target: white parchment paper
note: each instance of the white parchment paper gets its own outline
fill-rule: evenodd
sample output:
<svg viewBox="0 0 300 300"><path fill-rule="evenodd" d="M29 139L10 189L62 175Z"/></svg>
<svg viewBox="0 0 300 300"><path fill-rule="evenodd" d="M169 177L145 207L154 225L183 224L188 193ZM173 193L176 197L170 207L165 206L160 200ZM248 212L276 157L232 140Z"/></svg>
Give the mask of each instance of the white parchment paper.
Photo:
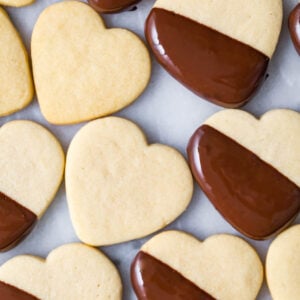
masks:
<svg viewBox="0 0 300 300"><path fill-rule="evenodd" d="M186 89L163 70L153 58L153 69L151 81L146 91L135 103L116 114L134 121L144 130L150 142L158 142L173 146L180 150L185 156L185 149L190 136L199 125L208 117L222 108L203 100ZM279 44L268 71L269 77L255 97L243 109L258 116L273 108L288 108L300 111L300 59L293 47L287 30L287 17L292 8L296 5L297 0L284 0L284 6L285 16ZM30 235L18 246L9 252L0 254L0 265L17 254L31 254L45 257L53 249L63 244L78 241L71 224L66 202L64 182L53 203ZM187 211L176 221L166 228L180 229L190 232L202 240L215 233L229 233L239 235L220 215L213 207L199 188L195 184L195 190L192 202ZM103 248L102 249L115 263L120 270L124 285L124 300L135 299L130 283L130 263L140 247L148 238ZM28 119L36 121L48 128L57 136L66 151L73 136L83 124L68 126L53 126L42 117L36 100L25 109L11 116L0 118L0 126L11 120L18 119ZM24 40L26 47L30 51L31 32L38 16L44 8L56 1L52 0L36 0L35 4L22 8L8 8L8 12ZM103 16L108 27L122 27L130 29L144 39L143 30L145 19L154 1L150 0L143 0L135 11ZM266 254L270 241L256 241L245 239L256 248L264 263ZM258 299L272 299L265 284ZM294 222L300 224L300 217Z"/></svg>

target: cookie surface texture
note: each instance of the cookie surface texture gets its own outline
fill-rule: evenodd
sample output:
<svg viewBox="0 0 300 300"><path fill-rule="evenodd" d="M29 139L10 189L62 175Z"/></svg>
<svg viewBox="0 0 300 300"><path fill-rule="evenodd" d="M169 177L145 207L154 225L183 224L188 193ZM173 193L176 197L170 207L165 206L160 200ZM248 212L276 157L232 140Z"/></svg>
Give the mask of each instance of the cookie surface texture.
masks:
<svg viewBox="0 0 300 300"><path fill-rule="evenodd" d="M191 199L193 190L193 183L191 173L185 160L179 152L172 148L161 144L148 145L142 131L133 123L125 119L114 117L106 117L89 123L78 132L72 141L67 154L66 175L66 184L67 198L73 225L78 236L85 243L96 246L114 244L142 237L164 227L176 218L185 210Z"/></svg>
<svg viewBox="0 0 300 300"><path fill-rule="evenodd" d="M129 9L132 5L136 4L142 0L88 0L89 4L97 11L101 13L112 13L119 12L127 8Z"/></svg>
<svg viewBox="0 0 300 300"><path fill-rule="evenodd" d="M64 166L64 153L59 143L53 135L47 130L41 126L31 121L14 121L4 124L0 129L0 167L1 171L0 180L0 250L6 250L14 246L30 231L37 220L42 216L54 197L63 178Z"/></svg>
<svg viewBox="0 0 300 300"><path fill-rule="evenodd" d="M15 7L19 7L26 6L31 4L36 1L34 0L0 0L0 5Z"/></svg>
<svg viewBox="0 0 300 300"><path fill-rule="evenodd" d="M234 300L252 300L256 298L262 284L263 278L263 268L260 260L257 254L253 248L243 240L235 236L223 234L212 236L202 242L190 235L179 231L168 231L157 235L143 245L132 264L131 271L131 277L134 288L139 300L156 300L160 299L171 300L187 299L194 300L198 299L211 300L215 299Z"/></svg>
<svg viewBox="0 0 300 300"><path fill-rule="evenodd" d="M121 300L122 292L122 284L117 270L111 261L106 256L96 249L79 243L64 245L52 251L49 255L46 260L41 258L28 255L22 255L13 258L0 267L0 291L8 295L15 293L24 297L16 298L4 298L8 300L18 299L25 300L50 300L65 299L69 300L94 299L105 300L109 299L114 300Z"/></svg>
<svg viewBox="0 0 300 300"><path fill-rule="evenodd" d="M269 288L272 295L272 299L277 300L294 299L298 299L300 294L300 267L299 269L300 261L300 225L296 225L281 233L272 243L267 254L266 265L266 275Z"/></svg>
<svg viewBox="0 0 300 300"><path fill-rule="evenodd" d="M0 6L0 45L1 43L0 52L0 117L13 113L23 108L30 103L33 97L33 86L31 73L28 60L28 54L18 33L11 22L6 12Z"/></svg>
<svg viewBox="0 0 300 300"><path fill-rule="evenodd" d="M148 84L151 68L149 53L141 40L134 34L127 30L118 28L106 29L101 17L91 8L84 3L73 1L67 1L54 4L45 9L40 16L33 30L32 43L32 49L33 71L38 100L43 114L48 121L55 124L67 124L79 122L110 114L119 110L133 102L143 91Z"/></svg>
<svg viewBox="0 0 300 300"><path fill-rule="evenodd" d="M224 110L212 116L200 127L196 131L190 140L187 150L193 174L197 182L220 213L240 232L254 239L266 239L282 230L291 223L298 214L300 209L300 178L299 174L300 162L300 142L298 134L300 127L300 114L291 110L280 109L267 112L259 120L247 112L236 110Z"/></svg>
<svg viewBox="0 0 300 300"><path fill-rule="evenodd" d="M273 54L277 44L282 22L282 0L253 1L239 0L214 0L210 1L202 0L157 0L147 19L145 28L146 38L158 61L169 73L184 85L200 96L218 105L231 108L240 106L248 101L263 79L269 61Z"/></svg>

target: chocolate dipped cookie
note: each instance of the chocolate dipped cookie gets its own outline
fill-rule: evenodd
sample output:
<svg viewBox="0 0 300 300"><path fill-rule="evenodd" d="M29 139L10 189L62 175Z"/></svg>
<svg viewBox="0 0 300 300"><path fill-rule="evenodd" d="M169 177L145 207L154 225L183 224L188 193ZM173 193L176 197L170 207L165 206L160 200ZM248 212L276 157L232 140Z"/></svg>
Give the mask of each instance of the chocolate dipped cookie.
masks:
<svg viewBox="0 0 300 300"><path fill-rule="evenodd" d="M0 251L8 250L18 244L32 229L38 219L42 217L47 208L53 200L63 178L64 166L64 153L57 139L47 130L41 126L31 121L22 121L18 120L7 123L0 128L0 167L1 171L0 178Z"/></svg>
<svg viewBox="0 0 300 300"><path fill-rule="evenodd" d="M180 300L184 299L195 300L212 300L216 299L229 300L252 300L256 298L262 284L263 276L263 268L260 260L257 254L253 248L243 240L235 236L223 234L211 236L203 242L186 233L178 231L167 231L157 235L144 244L136 256L131 267L131 277L133 286L138 299L141 300Z"/></svg>
<svg viewBox="0 0 300 300"><path fill-rule="evenodd" d="M198 95L214 103L228 108L239 107L249 100L263 80L269 63L277 44L282 22L282 0L256 0L252 1L240 0L214 0L210 1L202 0L157 0L146 21L145 30L147 40L159 63L174 77L180 82Z"/></svg>

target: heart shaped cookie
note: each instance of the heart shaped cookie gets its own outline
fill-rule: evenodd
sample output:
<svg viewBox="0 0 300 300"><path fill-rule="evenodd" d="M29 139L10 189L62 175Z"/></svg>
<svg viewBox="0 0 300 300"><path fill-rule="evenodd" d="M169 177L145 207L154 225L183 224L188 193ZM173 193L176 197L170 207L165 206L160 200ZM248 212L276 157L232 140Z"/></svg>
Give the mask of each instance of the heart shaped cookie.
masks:
<svg viewBox="0 0 300 300"><path fill-rule="evenodd" d="M269 249L266 260L266 273L268 285L271 293L274 300L295 300L299 299L300 291L300 225L296 225L280 234L272 243Z"/></svg>
<svg viewBox="0 0 300 300"><path fill-rule="evenodd" d="M289 19L289 29L291 37L292 40L296 50L300 56L300 3L298 3L298 5L294 8L290 14Z"/></svg>
<svg viewBox="0 0 300 300"><path fill-rule="evenodd" d="M261 82L276 46L281 28L282 18L282 0L255 0L251 1L243 0L214 0L210 1L204 0L157 0L147 19L145 31L148 42L160 64L175 78L198 95L212 102L225 107L237 107L243 105L250 98Z"/></svg>
<svg viewBox="0 0 300 300"><path fill-rule="evenodd" d="M64 168L64 153L59 143L53 135L47 130L41 126L31 121L14 121L4 124L0 129L0 167L1 171L0 178L0 251L8 250L17 244L31 230L38 218L42 216L54 197L62 180Z"/></svg>
<svg viewBox="0 0 300 300"><path fill-rule="evenodd" d="M106 256L96 249L80 244L67 244L53 250L45 261L41 258L28 255L24 255L18 256L10 260L0 267L0 290L2 299L9 300L57 300L64 299L81 300L85 299L102 300L122 300L122 284L118 272L113 264Z"/></svg>
<svg viewBox="0 0 300 300"><path fill-rule="evenodd" d="M52 5L45 9L40 16L34 28L32 38L32 55L34 79L39 103L42 113L49 122L57 124L66 124L79 122L110 114L119 110L133 102L142 92L148 84L151 68L149 53L143 43L136 35L125 29L106 29L101 17L91 8L86 4L75 1L67 1Z"/></svg>
<svg viewBox="0 0 300 300"><path fill-rule="evenodd" d="M101 13L110 13L119 12L125 9L130 7L135 4L141 1L142 0L88 0L89 4L97 11Z"/></svg>
<svg viewBox="0 0 300 300"><path fill-rule="evenodd" d="M262 284L263 278L263 268L260 260L257 254L253 248L243 240L237 237L224 234L212 236L202 242L192 236L180 231L168 231L157 235L145 244L143 246L132 264L131 271L131 277L134 289L139 300L178 300L183 299L196 300L200 299L207 300L219 299L226 300L252 300L256 298Z"/></svg>
<svg viewBox="0 0 300 300"><path fill-rule="evenodd" d="M210 117L194 134L190 140L187 150L192 171L196 180L218 211L240 232L254 239L265 239L278 232L291 223L300 211L300 142L299 138L300 126L300 114L290 110L279 109L270 111L264 115L258 120L247 112L236 110L224 110Z"/></svg>
<svg viewBox="0 0 300 300"><path fill-rule="evenodd" d="M18 33L11 22L6 12L0 7L0 86L0 117L13 113L23 108L31 102L33 95L33 86L27 52Z"/></svg>
<svg viewBox="0 0 300 300"><path fill-rule="evenodd" d="M173 148L158 144L148 145L142 131L133 123L125 119L114 117L109 117L91 122L82 128L75 136L70 145L67 156L66 171L66 190L72 223L79 238L85 243L96 246L113 244L143 237L167 225L176 218L185 210L191 199L193 190L193 180L187 164L182 155Z"/></svg>

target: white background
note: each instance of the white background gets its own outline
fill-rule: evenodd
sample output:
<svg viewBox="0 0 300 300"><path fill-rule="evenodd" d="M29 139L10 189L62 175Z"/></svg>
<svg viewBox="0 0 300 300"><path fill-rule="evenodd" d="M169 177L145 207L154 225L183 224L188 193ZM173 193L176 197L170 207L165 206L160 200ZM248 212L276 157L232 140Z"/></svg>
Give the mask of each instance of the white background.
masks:
<svg viewBox="0 0 300 300"><path fill-rule="evenodd" d="M135 121L145 131L150 143L157 142L177 147L185 156L185 149L189 138L196 128L208 117L222 108L205 101L190 92L171 77L153 60L153 69L151 81L145 93L134 103L117 114ZM279 44L268 71L269 77L254 98L242 108L258 116L273 108L289 108L300 111L300 57L296 54L289 37L287 26L287 17L292 8L296 5L297 0L286 0L284 4L285 17ZM9 252L0 254L0 265L14 255L27 253L44 257L53 249L65 243L78 241L71 224L66 202L64 182L53 203L30 235L17 247ZM230 233L239 235L220 215L213 207L198 187L195 186L194 197L187 211L176 221L167 227L185 230L193 234L200 239L204 239L209 236L216 233ZM140 247L149 237L146 238L101 249L115 262L121 273L124 284L124 300L135 299L130 284L129 270L131 261ZM48 128L57 136L66 151L73 136L83 124L68 126L56 126L48 124L41 114L36 99L26 109L11 116L0 118L0 125L15 119L28 119L36 121ZM46 0L37 0L35 4L22 8L11 8L7 10L25 42L27 48L30 52L30 41L32 29L38 16L45 7L56 1ZM143 30L145 19L154 1L150 0L143 0L136 11L104 16L108 27L122 27L130 29L144 39ZM262 260L264 261L270 241L255 241L247 239L258 251ZM258 299L271 299L265 285ZM299 216L295 223L300 223Z"/></svg>

